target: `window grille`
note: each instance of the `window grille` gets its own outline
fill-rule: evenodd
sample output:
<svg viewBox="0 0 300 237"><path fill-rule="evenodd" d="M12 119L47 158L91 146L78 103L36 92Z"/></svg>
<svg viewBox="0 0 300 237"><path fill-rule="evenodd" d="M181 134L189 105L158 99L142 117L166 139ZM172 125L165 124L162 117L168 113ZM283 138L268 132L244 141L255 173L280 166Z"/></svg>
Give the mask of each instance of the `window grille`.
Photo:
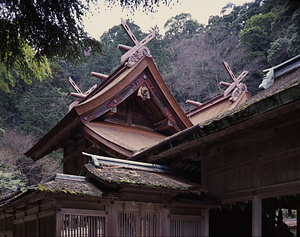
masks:
<svg viewBox="0 0 300 237"><path fill-rule="evenodd" d="M170 232L171 236L178 237L196 237L201 236L201 230L200 226L201 222L199 217L190 217L190 216L186 218L183 216L177 216L179 217L170 218L170 228L171 228Z"/></svg>
<svg viewBox="0 0 300 237"><path fill-rule="evenodd" d="M143 226L142 224L143 229L142 230L143 236L147 237L158 236L159 236L158 232L159 228L158 223L158 219L156 214L149 214L149 213L145 215L143 219Z"/></svg>
<svg viewBox="0 0 300 237"><path fill-rule="evenodd" d="M105 230L105 217L93 216L78 215L68 214L62 214L62 227L61 236L64 237L100 237L104 236Z"/></svg>
<svg viewBox="0 0 300 237"><path fill-rule="evenodd" d="M142 216L138 213L134 212L120 212L118 218L118 224L119 236L135 236L152 237L159 236L159 230L158 219L157 215L153 213L149 213Z"/></svg>

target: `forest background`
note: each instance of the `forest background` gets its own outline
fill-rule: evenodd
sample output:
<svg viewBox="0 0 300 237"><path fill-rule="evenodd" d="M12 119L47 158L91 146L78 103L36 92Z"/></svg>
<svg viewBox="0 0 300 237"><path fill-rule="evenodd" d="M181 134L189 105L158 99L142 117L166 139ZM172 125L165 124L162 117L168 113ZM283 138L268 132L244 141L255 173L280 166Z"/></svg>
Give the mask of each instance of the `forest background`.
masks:
<svg viewBox="0 0 300 237"><path fill-rule="evenodd" d="M249 70L249 74L243 81L253 96L259 92L258 86L264 76L262 71L280 63L300 53L300 2L296 0L254 0L256 1L239 6L230 3L223 8L220 16L211 16L207 25L203 25L192 19L190 15L185 13L170 18L165 24L166 34L161 35L157 27L152 28L156 31L156 38L147 44L162 76L173 95L184 111L192 109L184 102L188 99L201 102L206 101L222 93L224 89L219 86L220 81L231 81L223 66L222 61L228 62L234 73L238 75L244 70ZM91 42L94 46L101 45L99 52L84 51L84 57L74 60L54 55L50 58L43 58L43 63L31 65L30 70L34 70L34 76L27 73L20 73L24 68L17 64L12 63L7 69L0 60L0 194L20 186L26 186L38 183L61 171L61 153L55 152L36 162L23 155L33 144L50 130L68 111L68 106L74 99L69 96L72 89L67 82L67 78L71 77L82 90L86 91L93 85L99 83L99 79L90 76L90 72L94 71L109 75L120 63L121 51L116 48L118 44L133 45L121 26L117 24L102 35L99 42ZM128 25L138 39L142 39L150 32L142 32L137 23L127 21ZM24 51L27 58L32 57L32 50L26 44ZM76 57L76 48L71 48L71 56Z"/></svg>

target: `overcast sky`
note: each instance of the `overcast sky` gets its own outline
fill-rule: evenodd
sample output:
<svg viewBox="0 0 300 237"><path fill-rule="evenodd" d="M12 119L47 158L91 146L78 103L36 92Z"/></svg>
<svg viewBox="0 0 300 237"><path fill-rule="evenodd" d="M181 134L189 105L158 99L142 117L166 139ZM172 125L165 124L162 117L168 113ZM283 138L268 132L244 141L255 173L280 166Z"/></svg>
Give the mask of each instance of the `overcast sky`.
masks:
<svg viewBox="0 0 300 237"><path fill-rule="evenodd" d="M115 25L119 25L121 21L121 17L125 19L130 19L140 26L143 32L147 33L156 25L160 28L160 33L164 33L164 25L168 19L181 13L190 13L193 19L197 20L199 23L206 24L208 23L209 16L219 15L222 8L230 2L240 6L246 2L250 2L253 0L180 0L177 4L177 0L173 0L170 6L161 5L154 9L158 10L154 13L146 13L141 10L137 10L133 15L130 9L122 9L119 5L111 7L108 7L108 3L103 0L98 0L97 5L91 3L92 14L88 14L84 21L84 25L87 32L94 38L99 39L101 35Z"/></svg>

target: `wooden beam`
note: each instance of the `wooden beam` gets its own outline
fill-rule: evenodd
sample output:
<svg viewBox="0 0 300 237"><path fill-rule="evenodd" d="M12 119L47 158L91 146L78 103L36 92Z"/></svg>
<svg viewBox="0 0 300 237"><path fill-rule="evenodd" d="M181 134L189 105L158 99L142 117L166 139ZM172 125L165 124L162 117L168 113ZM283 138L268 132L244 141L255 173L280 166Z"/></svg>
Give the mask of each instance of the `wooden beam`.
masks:
<svg viewBox="0 0 300 237"><path fill-rule="evenodd" d="M155 128L155 131L162 131L167 129L173 126L173 124L170 120L166 119L164 119L154 124Z"/></svg>
<svg viewBox="0 0 300 237"><path fill-rule="evenodd" d="M82 209L65 208L60 208L61 214L71 215L75 215L92 216L105 216L107 212L99 210Z"/></svg>
<svg viewBox="0 0 300 237"><path fill-rule="evenodd" d="M90 75L99 79L106 80L108 77L109 76L101 73L94 72L90 72L92 73Z"/></svg>

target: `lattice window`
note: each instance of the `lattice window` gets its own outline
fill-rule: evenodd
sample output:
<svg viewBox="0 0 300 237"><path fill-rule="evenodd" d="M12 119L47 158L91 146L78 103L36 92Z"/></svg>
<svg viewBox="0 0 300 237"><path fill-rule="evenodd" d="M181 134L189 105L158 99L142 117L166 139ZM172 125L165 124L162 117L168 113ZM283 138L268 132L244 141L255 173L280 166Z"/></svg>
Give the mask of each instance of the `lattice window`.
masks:
<svg viewBox="0 0 300 237"><path fill-rule="evenodd" d="M139 213L135 212L120 212L118 218L118 224L119 236L141 236L150 237L159 236L159 232L158 217L156 214L152 213L144 214L142 217Z"/></svg>
<svg viewBox="0 0 300 237"><path fill-rule="evenodd" d="M201 217L195 216L176 216L172 215L174 216L170 216L170 232L171 236L178 237L193 237L201 236L201 230L200 226L201 222Z"/></svg>
<svg viewBox="0 0 300 237"><path fill-rule="evenodd" d="M149 214L144 215L142 229L143 236L148 237L155 236L159 236L159 232L158 217L157 215L152 213L151 214L147 213Z"/></svg>
<svg viewBox="0 0 300 237"><path fill-rule="evenodd" d="M61 236L64 237L100 237L104 236L105 232L105 217L101 216L90 216L82 215L66 214L62 214L61 219L62 217L62 227Z"/></svg>

